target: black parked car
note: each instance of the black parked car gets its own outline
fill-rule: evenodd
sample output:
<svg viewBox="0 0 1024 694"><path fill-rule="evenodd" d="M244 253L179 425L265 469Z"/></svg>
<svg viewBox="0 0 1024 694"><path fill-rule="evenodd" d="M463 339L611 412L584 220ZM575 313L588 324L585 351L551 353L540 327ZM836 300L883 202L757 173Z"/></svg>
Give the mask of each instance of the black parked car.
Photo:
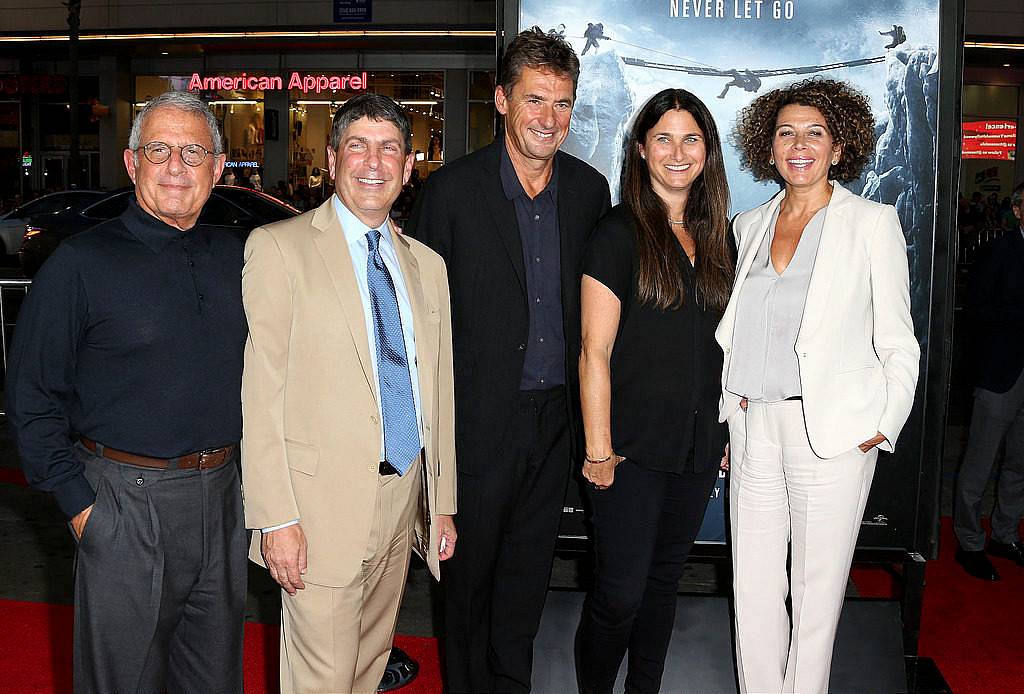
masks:
<svg viewBox="0 0 1024 694"><path fill-rule="evenodd" d="M86 230L103 221L119 216L126 208L135 188L127 188L110 193L104 198L81 210L70 209L53 214L28 218L23 242L18 254L22 270L26 277L31 278L63 239ZM214 189L199 218L199 223L224 227L236 231L244 237L254 228L300 214L298 210L264 193L241 187L218 185Z"/></svg>
<svg viewBox="0 0 1024 694"><path fill-rule="evenodd" d="M9 212L0 216L0 241L3 254L13 256L18 252L23 239L27 219L31 217L40 218L44 215L58 214L71 209L81 209L103 198L107 193L100 191L74 189L45 195L28 202Z"/></svg>

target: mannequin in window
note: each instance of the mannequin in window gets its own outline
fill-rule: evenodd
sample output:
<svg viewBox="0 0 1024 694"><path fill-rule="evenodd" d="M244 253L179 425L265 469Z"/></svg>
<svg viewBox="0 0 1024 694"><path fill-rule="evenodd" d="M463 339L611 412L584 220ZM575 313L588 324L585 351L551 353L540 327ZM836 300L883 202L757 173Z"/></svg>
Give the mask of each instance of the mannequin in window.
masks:
<svg viewBox="0 0 1024 694"><path fill-rule="evenodd" d="M323 196L323 190L324 178L319 168L314 167L311 174L308 179L308 186L311 193L315 200L321 200Z"/></svg>
<svg viewBox="0 0 1024 694"><path fill-rule="evenodd" d="M432 133L428 145L428 161L440 161L442 158L442 150L440 133Z"/></svg>
<svg viewBox="0 0 1024 694"><path fill-rule="evenodd" d="M243 132L244 145L252 145L257 143L257 137L258 125L254 118L245 128Z"/></svg>

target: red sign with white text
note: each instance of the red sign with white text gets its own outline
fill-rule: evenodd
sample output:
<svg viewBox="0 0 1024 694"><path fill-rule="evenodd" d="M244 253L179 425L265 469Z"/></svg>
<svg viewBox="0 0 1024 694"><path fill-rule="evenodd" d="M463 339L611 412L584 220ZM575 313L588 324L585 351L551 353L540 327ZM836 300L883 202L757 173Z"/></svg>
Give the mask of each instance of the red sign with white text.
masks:
<svg viewBox="0 0 1024 694"><path fill-rule="evenodd" d="M1017 125L1016 121L1002 120L983 120L962 122L962 159L986 159L1011 161L1015 159Z"/></svg>

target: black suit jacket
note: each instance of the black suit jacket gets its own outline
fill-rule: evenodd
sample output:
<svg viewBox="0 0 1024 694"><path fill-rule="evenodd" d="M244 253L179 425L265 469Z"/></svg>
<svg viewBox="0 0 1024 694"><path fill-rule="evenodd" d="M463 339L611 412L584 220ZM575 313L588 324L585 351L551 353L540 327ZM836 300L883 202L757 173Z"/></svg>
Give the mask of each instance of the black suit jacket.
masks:
<svg viewBox="0 0 1024 694"><path fill-rule="evenodd" d="M997 393L1005 393L1013 386L1024 367L1024 260L1024 236L1019 228L988 244L979 260L972 269L969 290L968 311L973 324L975 383L978 387Z"/></svg>
<svg viewBox="0 0 1024 694"><path fill-rule="evenodd" d="M444 166L428 178L417 200L405 232L431 247L446 260L451 294L454 350L457 454L460 472L479 473L499 458L506 447L506 428L519 392L529 325L522 247L513 202L505 197L500 178L501 140ZM591 166L563 152L558 152L558 214L560 238L563 323L565 339L568 415L574 443L578 446L578 360L580 349L580 287L584 246L597 221L611 207L607 180Z"/></svg>

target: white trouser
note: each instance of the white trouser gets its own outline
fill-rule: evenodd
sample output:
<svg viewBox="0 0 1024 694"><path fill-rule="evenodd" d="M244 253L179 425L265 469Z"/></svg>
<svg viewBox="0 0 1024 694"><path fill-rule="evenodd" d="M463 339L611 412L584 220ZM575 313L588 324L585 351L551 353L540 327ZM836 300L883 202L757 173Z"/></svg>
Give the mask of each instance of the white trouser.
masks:
<svg viewBox="0 0 1024 694"><path fill-rule="evenodd" d="M812 452L807 438L801 400L750 404L746 413L739 411L729 419L731 447L730 508L736 625L736 649L740 691L761 694L778 693L821 694L828 690L833 645L852 558L877 459L877 448L863 454L857 447L834 458L821 459ZM787 544L792 549L791 571L787 581ZM788 616L785 601L788 593L792 598L792 619Z"/></svg>

